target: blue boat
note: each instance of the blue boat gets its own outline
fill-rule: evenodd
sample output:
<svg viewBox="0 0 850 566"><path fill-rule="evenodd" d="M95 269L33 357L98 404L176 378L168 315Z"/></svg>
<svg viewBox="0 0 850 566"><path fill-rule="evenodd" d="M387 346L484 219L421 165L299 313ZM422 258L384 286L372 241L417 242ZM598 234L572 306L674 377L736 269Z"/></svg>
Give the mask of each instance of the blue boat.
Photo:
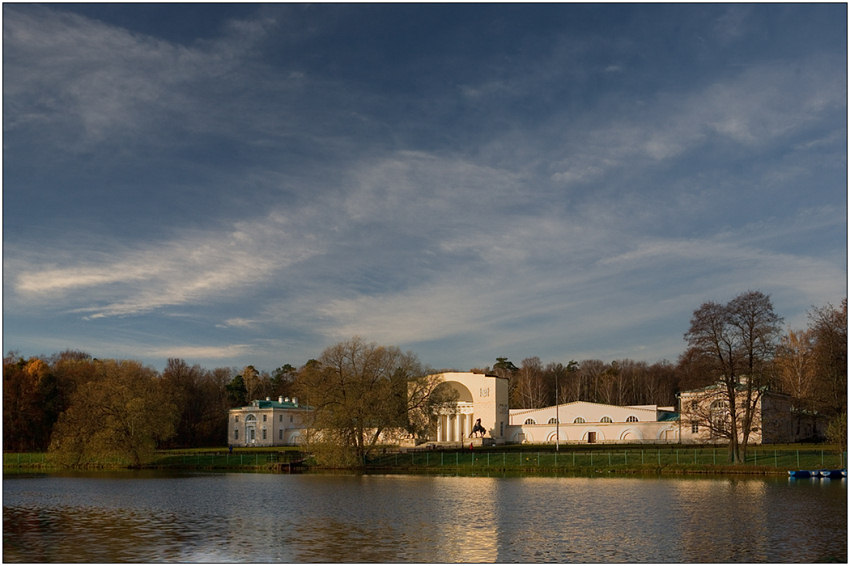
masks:
<svg viewBox="0 0 850 566"><path fill-rule="evenodd" d="M818 477L818 471L803 470L789 470L788 473L790 477L795 478L803 478Z"/></svg>
<svg viewBox="0 0 850 566"><path fill-rule="evenodd" d="M846 473L846 471L840 470L820 470L819 473L820 477L827 478L840 478L844 476L842 472Z"/></svg>

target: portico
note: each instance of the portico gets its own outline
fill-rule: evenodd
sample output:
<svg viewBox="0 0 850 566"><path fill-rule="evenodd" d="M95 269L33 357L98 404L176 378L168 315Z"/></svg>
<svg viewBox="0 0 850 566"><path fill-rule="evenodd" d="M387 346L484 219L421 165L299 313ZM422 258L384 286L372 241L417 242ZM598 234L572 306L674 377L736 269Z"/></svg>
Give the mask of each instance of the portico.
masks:
<svg viewBox="0 0 850 566"><path fill-rule="evenodd" d="M462 441L470 435L474 424L474 404L466 402L457 402L454 407L447 409L443 409L437 417L437 442L455 442Z"/></svg>
<svg viewBox="0 0 850 566"><path fill-rule="evenodd" d="M508 380L497 376L468 372L448 372L441 374L443 381L438 387L450 393L451 402L442 405L435 416L436 428L432 430L432 439L438 443L468 443L475 423L479 418L485 431L484 435L490 442L500 444L505 442L504 434L509 421L508 412Z"/></svg>

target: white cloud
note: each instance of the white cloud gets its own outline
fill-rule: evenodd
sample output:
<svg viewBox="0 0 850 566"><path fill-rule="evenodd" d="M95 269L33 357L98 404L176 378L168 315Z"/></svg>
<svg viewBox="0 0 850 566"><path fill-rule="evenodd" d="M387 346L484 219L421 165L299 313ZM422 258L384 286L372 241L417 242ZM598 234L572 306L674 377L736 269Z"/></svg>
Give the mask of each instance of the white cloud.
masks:
<svg viewBox="0 0 850 566"><path fill-rule="evenodd" d="M95 318L142 313L161 307L200 302L269 282L276 273L320 252L313 240L299 236L287 218L275 212L263 218L233 223L227 232L187 233L167 242L142 244L133 249L118 249L101 252L96 259L87 260L78 253L73 256L81 265L43 268L24 259L23 251L10 250L15 294L32 305L51 304L60 299L67 305L77 305L68 309ZM50 261L57 263L64 254L62 250L54 250Z"/></svg>
<svg viewBox="0 0 850 566"><path fill-rule="evenodd" d="M733 76L724 76L706 87L698 87L684 93L660 91L640 111L597 119L590 128L580 121L569 127L570 134L561 145L562 157L553 159L552 179L565 184L598 180L609 171L641 168L653 162L673 159L718 135L734 143L760 147L770 146L791 132L798 132L822 121L845 107L846 90L843 77L828 70L835 67L835 62L814 56L789 64L763 63L745 67ZM565 127L559 120L554 123L559 128ZM548 141L557 137L553 134L544 138ZM808 87L812 84L820 84L816 90Z"/></svg>
<svg viewBox="0 0 850 566"><path fill-rule="evenodd" d="M143 355L158 358L177 358L217 360L248 357L254 349L253 345L245 344L230 344L218 346L199 346L183 344L174 344L166 347L142 348Z"/></svg>

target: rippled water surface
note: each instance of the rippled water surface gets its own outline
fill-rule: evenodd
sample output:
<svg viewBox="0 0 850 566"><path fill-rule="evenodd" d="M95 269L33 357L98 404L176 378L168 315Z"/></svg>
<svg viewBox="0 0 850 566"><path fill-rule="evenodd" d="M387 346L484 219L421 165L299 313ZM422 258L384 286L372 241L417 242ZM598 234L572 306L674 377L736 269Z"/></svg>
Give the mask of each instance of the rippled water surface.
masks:
<svg viewBox="0 0 850 566"><path fill-rule="evenodd" d="M847 480L790 480L783 478L527 478L233 474L173 476L127 473L108 475L5 477L3 483L3 558L5 562L661 562L798 562L847 561Z"/></svg>

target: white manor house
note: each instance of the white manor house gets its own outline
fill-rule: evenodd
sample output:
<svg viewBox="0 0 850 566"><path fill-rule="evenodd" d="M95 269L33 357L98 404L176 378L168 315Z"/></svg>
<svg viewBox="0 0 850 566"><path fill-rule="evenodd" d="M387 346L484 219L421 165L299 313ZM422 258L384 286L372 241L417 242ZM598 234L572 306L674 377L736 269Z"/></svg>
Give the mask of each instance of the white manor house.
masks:
<svg viewBox="0 0 850 566"><path fill-rule="evenodd" d="M579 401L535 409L508 409L509 380L498 376L469 372L447 372L440 374L443 382L438 388L452 388L457 401L436 415L436 428L425 443L431 446L452 446L474 444L560 443L565 444L592 443L688 443L713 441L724 442L720 438L706 437L696 424L696 415L688 415L688 407L693 406L693 399L709 388L682 393L679 401L686 411L677 411L675 407L650 405L618 406ZM304 437L311 409L298 403L298 399L281 397L276 400L255 400L250 405L229 410L228 441L232 446L271 446L300 444ZM762 424L777 423L775 432L757 436L751 442L790 442L796 440L792 425L793 419L788 403L775 401L787 396L765 392L765 399L772 399L760 405L759 410L777 413L761 419ZM478 419L484 430L483 438L470 438ZM688 403L681 403L681 398L687 399Z"/></svg>

